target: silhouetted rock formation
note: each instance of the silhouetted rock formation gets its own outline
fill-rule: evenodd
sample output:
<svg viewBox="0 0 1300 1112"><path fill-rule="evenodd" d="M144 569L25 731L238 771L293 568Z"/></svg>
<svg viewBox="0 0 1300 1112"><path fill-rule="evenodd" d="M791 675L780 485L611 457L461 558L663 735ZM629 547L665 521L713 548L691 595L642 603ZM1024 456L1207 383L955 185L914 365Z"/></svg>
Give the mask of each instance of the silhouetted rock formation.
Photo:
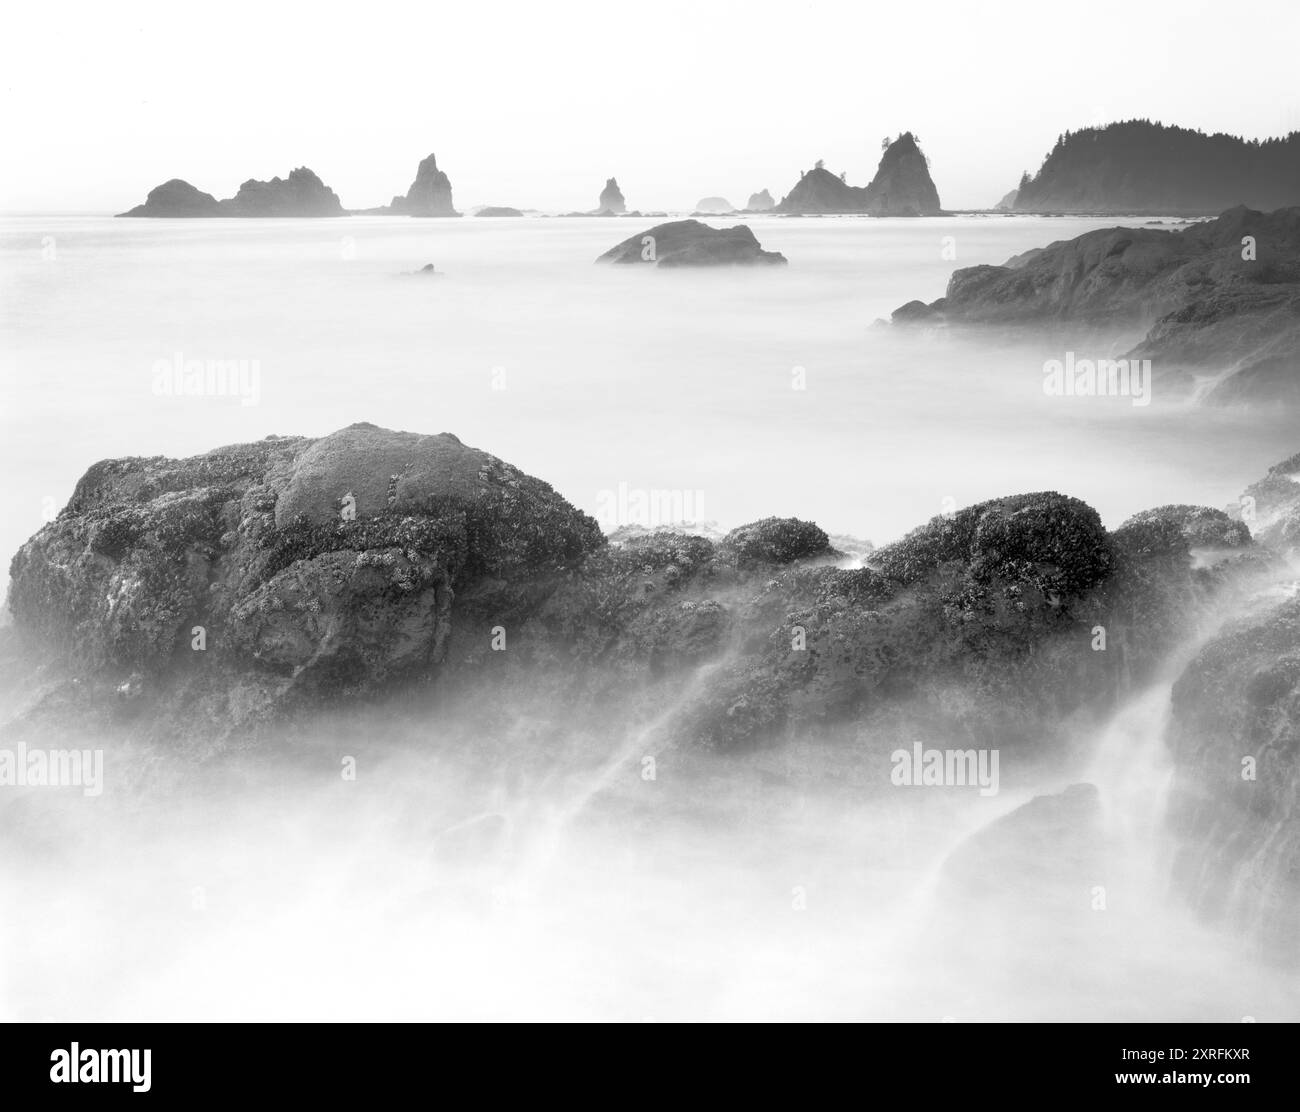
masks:
<svg viewBox="0 0 1300 1112"><path fill-rule="evenodd" d="M327 187L313 171L304 167L292 170L286 179L274 178L269 181L248 180L243 183L235 197L219 201L181 180L174 179L152 190L144 204L119 215L129 217L210 217L214 216L248 218L277 217L333 217L347 215L335 193Z"/></svg>
<svg viewBox="0 0 1300 1112"><path fill-rule="evenodd" d="M746 210L758 212L770 210L775 207L775 202L767 189L764 189L757 193L751 194L746 206Z"/></svg>
<svg viewBox="0 0 1300 1112"><path fill-rule="evenodd" d="M622 193L615 178L609 178L600 195L597 212L603 214L622 214L627 212L627 207Z"/></svg>
<svg viewBox="0 0 1300 1112"><path fill-rule="evenodd" d="M655 265L664 267L738 265L784 265L787 261L782 254L763 250L749 227L740 225L727 229L715 229L696 220L689 219L659 225L629 238L600 256L596 261L623 264Z"/></svg>
<svg viewBox="0 0 1300 1112"><path fill-rule="evenodd" d="M1268 402L1300 403L1300 206L1262 214L1239 206L1212 220L1172 231L1146 227L1101 229L1014 257L1004 265L961 268L952 274L945 297L933 303L925 315L912 302L898 311L895 320L941 320L957 324L1076 325L1113 329L1146 329L1146 337L1127 355L1153 361L1157 370L1214 372L1217 377L1205 397L1211 403Z"/></svg>
<svg viewBox="0 0 1300 1112"><path fill-rule="evenodd" d="M885 151L874 177L867 187L868 211L876 216L932 216L941 214L939 195L930 175L927 161L911 132L900 135Z"/></svg>
<svg viewBox="0 0 1300 1112"><path fill-rule="evenodd" d="M222 215L217 199L180 179L172 179L150 191L145 203L118 215L124 217L213 217Z"/></svg>
<svg viewBox="0 0 1300 1112"><path fill-rule="evenodd" d="M221 215L236 217L330 217L347 215L335 193L310 169L302 167L291 171L286 179L274 178L269 181L248 180L241 185L235 197L219 202Z"/></svg>
<svg viewBox="0 0 1300 1112"><path fill-rule="evenodd" d="M1014 211L1019 189L1013 189L1004 196L994 207L998 211Z"/></svg>
<svg viewBox="0 0 1300 1112"><path fill-rule="evenodd" d="M730 202L724 198L713 196L704 198L698 201L695 207L696 212L702 214L727 214L735 211Z"/></svg>
<svg viewBox="0 0 1300 1112"><path fill-rule="evenodd" d="M1238 204L1264 210L1300 204L1300 132L1261 142L1218 133L1212 135L1144 120L1132 120L1061 135L1036 176L1024 175L1015 204L1016 211L1025 212L1213 215Z"/></svg>
<svg viewBox="0 0 1300 1112"><path fill-rule="evenodd" d="M461 215L454 209L451 184L447 175L438 169L435 155L431 154L419 163L416 177L405 196L395 196L387 209L394 214L403 214L420 217L455 217Z"/></svg>
<svg viewBox="0 0 1300 1112"><path fill-rule="evenodd" d="M849 186L843 179L818 166L804 174L797 185L776 207L776 211L789 214L864 214L887 217L940 215L942 211L937 191L930 176L927 163L911 132L901 135L886 148L874 177L866 188Z"/></svg>

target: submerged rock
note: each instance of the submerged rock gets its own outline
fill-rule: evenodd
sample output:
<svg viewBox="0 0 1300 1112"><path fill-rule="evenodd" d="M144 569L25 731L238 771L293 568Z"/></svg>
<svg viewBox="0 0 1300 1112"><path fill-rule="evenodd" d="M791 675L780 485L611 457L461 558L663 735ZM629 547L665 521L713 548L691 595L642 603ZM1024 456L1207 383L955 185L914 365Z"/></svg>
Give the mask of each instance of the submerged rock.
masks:
<svg viewBox="0 0 1300 1112"><path fill-rule="evenodd" d="M696 212L707 215L728 214L734 211L734 206L723 197L710 196L697 201L695 208Z"/></svg>
<svg viewBox="0 0 1300 1112"><path fill-rule="evenodd" d="M598 257L597 262L650 265L669 267L691 266L784 265L788 261L780 253L763 250L749 227L741 224L728 229L715 229L692 218L663 224L629 238Z"/></svg>

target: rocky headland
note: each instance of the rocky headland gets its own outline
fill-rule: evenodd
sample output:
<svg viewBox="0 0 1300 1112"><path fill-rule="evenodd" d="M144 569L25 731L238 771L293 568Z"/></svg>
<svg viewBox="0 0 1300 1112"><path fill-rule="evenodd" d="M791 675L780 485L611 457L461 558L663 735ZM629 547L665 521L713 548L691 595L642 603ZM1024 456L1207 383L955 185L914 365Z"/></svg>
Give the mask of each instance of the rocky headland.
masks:
<svg viewBox="0 0 1300 1112"><path fill-rule="evenodd" d="M1062 134L1036 175L1024 174L1013 203L1015 211L1029 213L1214 215L1236 205L1265 210L1300 204L1300 132L1260 142L1220 133L1213 134L1142 120L1129 120Z"/></svg>
<svg viewBox="0 0 1300 1112"><path fill-rule="evenodd" d="M944 297L932 303L909 302L894 313L895 324L984 326L1134 333L1142 338L1127 358L1151 359L1156 374L1192 374L1206 381L1203 398L1211 404L1300 402L1300 206L1264 213L1238 206L1211 220L1172 230L1146 227L1101 229L1016 256L1000 266L974 266L954 271Z"/></svg>

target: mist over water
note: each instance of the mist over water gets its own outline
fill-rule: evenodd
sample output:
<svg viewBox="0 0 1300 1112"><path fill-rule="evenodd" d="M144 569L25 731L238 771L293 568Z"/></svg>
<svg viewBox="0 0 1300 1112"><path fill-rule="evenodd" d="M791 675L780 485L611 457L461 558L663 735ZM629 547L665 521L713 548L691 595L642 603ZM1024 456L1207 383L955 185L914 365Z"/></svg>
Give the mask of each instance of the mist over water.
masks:
<svg viewBox="0 0 1300 1112"><path fill-rule="evenodd" d="M186 456L271 434L321 435L357 421L417 431L448 431L546 480L577 507L596 514L602 493L619 489L684 491L724 528L773 514L813 519L829 532L890 541L944 509L1014 492L1051 488L1085 499L1112 528L1132 512L1173 501L1224 505L1271 463L1293 451L1292 424L1279 415L1195 408L1157 388L1150 407L1134 407L1129 399L1055 398L1043 394L1043 362L1063 355L1060 342L980 342L870 329L906 300L941 297L953 267L989 263L1117 220L969 217L936 219L750 218L760 242L790 259L788 268L672 273L594 266L595 256L656 220L556 218L126 221L97 217L0 219L4 314L0 342L0 456L14 510L0 522L0 549L11 554L40 524L47 497L60 508L90 461L127 455ZM260 398L156 396L152 367L180 352L185 359L258 361ZM443 275L409 274L431 261ZM42 258L43 237L52 237L54 258ZM807 388L792 388L799 367Z"/></svg>
<svg viewBox="0 0 1300 1112"><path fill-rule="evenodd" d="M1164 744L1172 670L1054 761L1006 761L999 793L891 786L889 745L848 751L812 736L790 749L721 758L677 748L670 711L629 728L623 714L582 721L521 695L491 731L468 708L433 717L407 705L361 707L308 723L277 744L218 763L156 753L117 737L48 738L44 744L106 748L106 790L93 800L72 789L6 789L0 799L1 1019L1115 1019L1298 1019L1300 984L1257 960L1246 941L1196 923L1166 889L1160 816L1170 772ZM270 433L320 435L356 421L457 436L543 478L588 513L617 486L703 492L704 516L725 526L785 514L884 543L952 505L1028 490L1057 489L1093 504L1112 528L1131 513L1171 501L1223 505L1294 446L1294 424L1277 415L1196 408L1157 389L1152 405L1044 396L1041 369L1052 342L979 341L869 328L906 300L940 297L952 267L991 262L1116 220L1007 218L751 220L762 246L788 256L788 269L714 274L595 267L597 254L656 220L125 221L72 217L0 220L4 304L0 448L10 513L0 516L0 546L7 555L40 526L46 497L61 507L90 462L119 455L187 456ZM1085 780L1099 789L1097 837L1060 848L973 840L1034 796ZM179 351L187 358L259 361L259 399L156 396L152 366ZM986 870L958 885L944 864L965 847ZM9 692L0 723L9 722L35 692ZM676 695L684 703L710 682L706 664ZM343 757L357 758L356 781L340 778ZM955 236L957 259L943 259L942 236ZM642 777L643 755L656 756L656 779ZM1091 906L1093 886L1106 888L1106 911Z"/></svg>

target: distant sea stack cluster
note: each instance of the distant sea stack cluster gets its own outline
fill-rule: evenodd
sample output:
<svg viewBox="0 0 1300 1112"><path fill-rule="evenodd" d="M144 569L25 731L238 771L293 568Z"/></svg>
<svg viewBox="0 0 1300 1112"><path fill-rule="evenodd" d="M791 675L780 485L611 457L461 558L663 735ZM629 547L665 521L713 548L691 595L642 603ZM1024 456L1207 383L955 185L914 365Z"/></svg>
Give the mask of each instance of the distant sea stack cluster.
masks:
<svg viewBox="0 0 1300 1112"><path fill-rule="evenodd" d="M1004 198L1016 212L1036 214L1215 215L1240 204L1261 211L1300 204L1300 132L1262 141L1169 126L1147 120L1132 120L1062 134L1036 175L1025 174L1013 197Z"/></svg>
<svg viewBox="0 0 1300 1112"><path fill-rule="evenodd" d="M235 197L220 201L181 179L172 179L150 191L144 204L118 215L124 217L187 218L206 217L286 217L301 218L346 216L351 212L343 207L337 195L310 169L300 166L283 179L276 177L268 181L248 180L241 185ZM393 197L389 205L359 211L363 214L393 214L420 217L456 217L462 215L454 209L450 179L437 166L435 155L431 154L419 163L415 179L406 194Z"/></svg>
<svg viewBox="0 0 1300 1112"><path fill-rule="evenodd" d="M270 181L248 180L241 185L235 197L219 200L180 179L173 179L151 190L143 204L119 215L125 217L230 217L249 218L282 217L334 217L347 215L337 195L310 169L301 167L291 171L287 178L274 177Z"/></svg>
<svg viewBox="0 0 1300 1112"><path fill-rule="evenodd" d="M822 214L862 214L885 217L937 216L942 214L938 191L930 175L928 162L912 132L906 132L886 145L876 174L866 188L847 185L846 175L837 175L825 169L821 162L804 173L797 184L774 210L789 215Z"/></svg>

